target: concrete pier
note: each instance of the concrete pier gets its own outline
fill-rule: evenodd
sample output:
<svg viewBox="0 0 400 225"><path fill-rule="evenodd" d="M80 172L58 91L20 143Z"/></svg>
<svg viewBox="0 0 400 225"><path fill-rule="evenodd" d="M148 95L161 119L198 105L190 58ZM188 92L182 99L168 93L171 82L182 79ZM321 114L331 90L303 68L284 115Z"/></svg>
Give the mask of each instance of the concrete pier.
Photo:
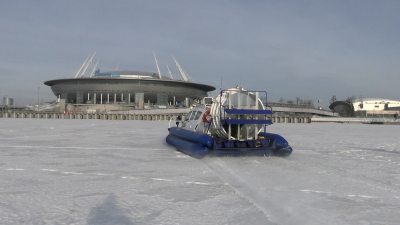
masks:
<svg viewBox="0 0 400 225"><path fill-rule="evenodd" d="M30 119L82 119L115 120L136 120L159 121L164 121L175 120L180 115L184 121L186 113L173 113L169 114L163 113L157 113L151 114L147 113L139 114L121 113L117 114L101 113L71 113L49 112L0 112L0 118ZM272 115L271 120L274 123L311 123L311 117L303 116L276 116Z"/></svg>
<svg viewBox="0 0 400 225"><path fill-rule="evenodd" d="M357 124L355 123L372 124L383 124L400 125L400 119L388 118L371 118L363 117L365 118L349 117L334 118L330 117L324 118L320 118L316 117L318 118L312 118L311 122L315 123L319 122L320 123L352 123Z"/></svg>
<svg viewBox="0 0 400 225"><path fill-rule="evenodd" d="M272 122L275 123L311 123L311 117L303 116L287 116L289 115L281 116L275 116L273 115L271 119Z"/></svg>
<svg viewBox="0 0 400 225"><path fill-rule="evenodd" d="M83 119L87 120L87 119L110 120L137 120L160 121L168 121L172 119L175 120L180 115L184 119L187 114L116 114L94 113L66 113L44 112L0 112L0 118L4 118L27 119Z"/></svg>

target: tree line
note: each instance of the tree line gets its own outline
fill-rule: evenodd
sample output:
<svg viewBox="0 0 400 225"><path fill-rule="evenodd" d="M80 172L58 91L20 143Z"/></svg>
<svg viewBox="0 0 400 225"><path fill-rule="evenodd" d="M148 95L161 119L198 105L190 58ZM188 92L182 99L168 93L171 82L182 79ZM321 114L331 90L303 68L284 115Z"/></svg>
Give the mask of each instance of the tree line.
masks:
<svg viewBox="0 0 400 225"><path fill-rule="evenodd" d="M357 98L353 95L351 96L346 98L345 102L350 103L354 103ZM334 94L330 100L330 104L331 104L337 101L336 94L335 96ZM361 95L360 94L359 99L362 103L363 100L363 96Z"/></svg>
<svg viewBox="0 0 400 225"><path fill-rule="evenodd" d="M302 105L306 105L311 108L314 108L314 101L312 100L304 100L299 97L295 97L297 98L294 100L286 100L286 101L281 97L279 101L279 103L296 104Z"/></svg>

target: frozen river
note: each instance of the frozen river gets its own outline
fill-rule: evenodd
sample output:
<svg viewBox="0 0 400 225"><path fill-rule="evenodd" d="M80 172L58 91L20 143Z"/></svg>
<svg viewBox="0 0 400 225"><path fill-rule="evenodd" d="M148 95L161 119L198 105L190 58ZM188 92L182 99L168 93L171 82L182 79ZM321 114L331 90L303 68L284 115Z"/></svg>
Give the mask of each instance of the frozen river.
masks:
<svg viewBox="0 0 400 225"><path fill-rule="evenodd" d="M400 126L352 124L275 124L268 127L268 131L280 134L287 139L294 150L288 158L269 157L205 158L198 160L177 151L165 143L168 122L144 121L62 120L18 119L0 119L0 224L400 224Z"/></svg>

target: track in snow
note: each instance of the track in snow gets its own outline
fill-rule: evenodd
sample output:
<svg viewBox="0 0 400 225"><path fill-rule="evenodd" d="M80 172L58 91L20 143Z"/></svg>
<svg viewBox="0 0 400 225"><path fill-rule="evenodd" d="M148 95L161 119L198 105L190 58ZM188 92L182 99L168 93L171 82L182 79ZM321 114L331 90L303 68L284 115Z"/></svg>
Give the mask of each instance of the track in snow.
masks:
<svg viewBox="0 0 400 225"><path fill-rule="evenodd" d="M327 131L321 136L304 133L301 137L297 136L289 137L289 141L292 145L294 151L292 155L286 158L270 157L244 157L232 158L228 157L218 158L207 157L201 160L222 180L230 186L238 195L252 203L256 208L264 213L272 223L285 224L400 224L396 209L400 208L400 179L398 167L400 163L399 147L400 143L389 137L390 141L384 139L385 135L393 131L381 129L383 145L365 137L373 134L379 139L374 127L351 125L343 127L351 129L364 129L362 135L356 136L333 134ZM330 124L326 125L318 124L317 128L324 126L337 126ZM302 131L313 133L318 131L312 130ZM390 126L386 129L398 129Z"/></svg>

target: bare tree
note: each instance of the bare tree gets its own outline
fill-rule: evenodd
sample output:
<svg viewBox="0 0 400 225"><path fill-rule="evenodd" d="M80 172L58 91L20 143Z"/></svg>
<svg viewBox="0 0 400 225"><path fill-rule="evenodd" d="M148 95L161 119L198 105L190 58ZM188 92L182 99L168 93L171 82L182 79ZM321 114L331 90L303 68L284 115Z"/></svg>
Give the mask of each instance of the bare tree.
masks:
<svg viewBox="0 0 400 225"><path fill-rule="evenodd" d="M287 103L290 104L294 104L294 101L292 100L287 100Z"/></svg>
<svg viewBox="0 0 400 225"><path fill-rule="evenodd" d="M296 104L301 104L301 100L302 101L300 97L296 97Z"/></svg>
<svg viewBox="0 0 400 225"><path fill-rule="evenodd" d="M306 99L305 104L307 104L309 108L314 108L314 104L313 100L307 100Z"/></svg>
<svg viewBox="0 0 400 225"><path fill-rule="evenodd" d="M361 95L359 96L360 104L357 106L361 109L365 108L363 106L363 96Z"/></svg>
<svg viewBox="0 0 400 225"><path fill-rule="evenodd" d="M284 103L285 102L283 98L281 96L279 102L282 103Z"/></svg>
<svg viewBox="0 0 400 225"><path fill-rule="evenodd" d="M353 96L346 98L346 100L345 101L349 103L354 103L354 102L356 98L354 95Z"/></svg>
<svg viewBox="0 0 400 225"><path fill-rule="evenodd" d="M361 104L363 101L363 96L361 94L359 97Z"/></svg>
<svg viewBox="0 0 400 225"><path fill-rule="evenodd" d="M337 101L336 97L337 96L333 95L330 101L330 105L331 104Z"/></svg>

